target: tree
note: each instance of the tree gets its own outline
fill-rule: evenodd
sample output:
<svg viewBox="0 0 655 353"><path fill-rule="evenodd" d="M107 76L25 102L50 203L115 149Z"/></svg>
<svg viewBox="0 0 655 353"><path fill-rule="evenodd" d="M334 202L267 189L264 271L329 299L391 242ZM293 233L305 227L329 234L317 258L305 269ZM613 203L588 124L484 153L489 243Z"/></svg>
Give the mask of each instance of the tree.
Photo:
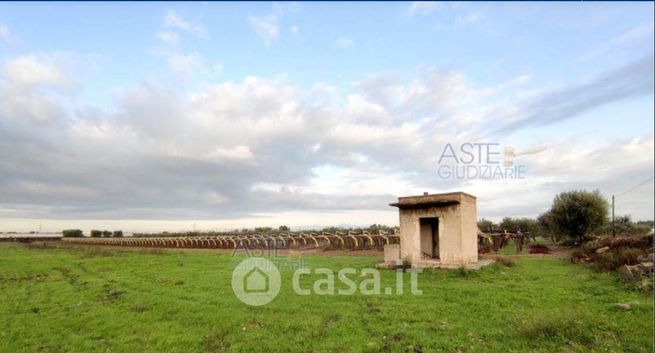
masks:
<svg viewBox="0 0 655 353"><path fill-rule="evenodd" d="M492 221L482 218L477 223L477 225L480 231L488 233L493 232L493 230L497 228L497 224L496 226Z"/></svg>
<svg viewBox="0 0 655 353"><path fill-rule="evenodd" d="M555 197L550 212L553 223L559 232L566 236L580 240L590 233L596 231L608 223L608 202L597 190L593 192L579 190L577 191L563 192Z"/></svg>
<svg viewBox="0 0 655 353"><path fill-rule="evenodd" d="M102 236L107 238L112 236L112 232L107 230L103 230L105 231L102 231Z"/></svg>
<svg viewBox="0 0 655 353"><path fill-rule="evenodd" d="M91 230L90 235L92 237L97 238L102 237L102 231L98 230Z"/></svg>
<svg viewBox="0 0 655 353"><path fill-rule="evenodd" d="M500 228L508 232L513 233L517 232L519 229L519 224L517 220L510 217L506 217L504 218L503 218L500 224Z"/></svg>
<svg viewBox="0 0 655 353"><path fill-rule="evenodd" d="M278 230L281 232L286 232L290 231L290 228L289 227L285 225L282 225L278 227Z"/></svg>
<svg viewBox="0 0 655 353"><path fill-rule="evenodd" d="M549 211L539 215L536 222L537 224L536 231L537 235L541 236L545 238L550 238L554 243L561 240L561 234L557 228L557 226L553 220L552 215Z"/></svg>
<svg viewBox="0 0 655 353"><path fill-rule="evenodd" d="M83 237L83 233L82 230L78 229L68 229L62 231L62 236L68 238L76 238Z"/></svg>
<svg viewBox="0 0 655 353"><path fill-rule="evenodd" d="M528 232L532 234L537 233L537 221L531 218L529 218L523 217L525 218L516 219L515 221L517 225L519 230L522 232Z"/></svg>
<svg viewBox="0 0 655 353"><path fill-rule="evenodd" d="M123 237L123 231L121 230L117 230L113 232L113 237L115 238L119 238Z"/></svg>
<svg viewBox="0 0 655 353"><path fill-rule="evenodd" d="M616 234L624 235L631 234L634 229L634 225L629 215L624 215L626 216L619 216L615 218L614 223ZM611 230L611 224L610 226L610 232Z"/></svg>

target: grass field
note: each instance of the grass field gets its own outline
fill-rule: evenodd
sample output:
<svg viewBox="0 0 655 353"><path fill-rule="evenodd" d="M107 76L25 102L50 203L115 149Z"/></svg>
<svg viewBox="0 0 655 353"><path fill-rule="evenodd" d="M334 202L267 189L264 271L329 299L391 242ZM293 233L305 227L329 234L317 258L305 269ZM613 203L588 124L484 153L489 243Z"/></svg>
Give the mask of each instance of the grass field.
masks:
<svg viewBox="0 0 655 353"><path fill-rule="evenodd" d="M233 295L231 287L231 266L234 262L230 254L206 252L142 252L100 249L32 249L16 244L0 244L0 352L441 352L653 352L653 304L650 296L625 290L610 274L598 273L558 258L525 257L517 259L514 267L493 265L478 272L433 270L419 274L420 297L409 294L372 296L297 296L291 288L291 271L282 271L282 291L274 301L264 307L251 307L242 303ZM380 258L348 256L303 256L302 261L311 268L372 267ZM382 285L395 286L395 271L382 270ZM629 311L618 307L616 303L629 303ZM310 283L311 278L304 278L303 284Z"/></svg>

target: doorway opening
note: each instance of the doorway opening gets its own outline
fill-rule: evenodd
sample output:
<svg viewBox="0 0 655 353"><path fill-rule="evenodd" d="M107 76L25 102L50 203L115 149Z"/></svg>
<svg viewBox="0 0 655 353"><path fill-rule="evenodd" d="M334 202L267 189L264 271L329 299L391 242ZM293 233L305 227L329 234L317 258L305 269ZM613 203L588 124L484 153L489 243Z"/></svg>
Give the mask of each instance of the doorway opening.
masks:
<svg viewBox="0 0 655 353"><path fill-rule="evenodd" d="M421 244L422 258L431 259L439 259L439 221L438 217L429 217L427 218L420 218L420 234Z"/></svg>

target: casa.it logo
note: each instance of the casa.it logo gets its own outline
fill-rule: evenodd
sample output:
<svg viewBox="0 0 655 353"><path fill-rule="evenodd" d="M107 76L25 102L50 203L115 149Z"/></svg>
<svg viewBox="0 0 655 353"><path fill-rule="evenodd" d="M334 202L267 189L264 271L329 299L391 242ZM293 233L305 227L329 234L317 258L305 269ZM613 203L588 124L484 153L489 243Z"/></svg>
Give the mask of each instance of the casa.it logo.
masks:
<svg viewBox="0 0 655 353"><path fill-rule="evenodd" d="M323 296L340 295L354 295L358 293L362 295L403 295L405 288L404 272L401 268L396 270L394 283L387 281L383 286L381 272L374 268L357 269L353 268L342 268L337 271L327 268L314 268L301 267L292 272L291 287L295 294L302 296L313 295ZM281 282L280 272L274 262L262 257L249 257L238 264L232 273L232 288L237 298L247 305L256 306L263 306L273 301L280 292ZM422 291L418 287L418 276L422 269L410 269L410 294L415 295L422 295Z"/></svg>
<svg viewBox="0 0 655 353"><path fill-rule="evenodd" d="M243 303L253 306L260 306L265 305L272 301L278 295L281 285L281 280L280 273L276 265L268 259L261 257L249 257L239 263L232 273L232 287L235 294Z"/></svg>
<svg viewBox="0 0 655 353"><path fill-rule="evenodd" d="M458 180L469 179L497 180L508 179L525 179L526 168L525 164L517 163L517 158L524 156L538 153L546 150L546 147L540 146L519 150L509 146L502 148L499 143L481 143L468 142L457 145L449 143L445 145L439 157L437 173L441 179L454 179Z"/></svg>

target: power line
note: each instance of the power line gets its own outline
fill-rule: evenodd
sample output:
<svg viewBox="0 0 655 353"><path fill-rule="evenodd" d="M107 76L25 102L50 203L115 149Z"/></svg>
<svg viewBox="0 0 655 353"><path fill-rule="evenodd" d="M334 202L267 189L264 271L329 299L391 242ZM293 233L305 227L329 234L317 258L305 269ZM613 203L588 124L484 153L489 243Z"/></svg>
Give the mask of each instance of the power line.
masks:
<svg viewBox="0 0 655 353"><path fill-rule="evenodd" d="M655 178L655 174L647 179L633 187L623 192L616 195L616 197L619 197L636 189L650 181L654 179Z"/></svg>
<svg viewBox="0 0 655 353"><path fill-rule="evenodd" d="M615 197L619 197L636 189L650 181L654 179L655 175L653 175L647 179L631 188L627 190L616 195L613 194L611 197L611 218L612 232L612 236L616 236L615 219Z"/></svg>

